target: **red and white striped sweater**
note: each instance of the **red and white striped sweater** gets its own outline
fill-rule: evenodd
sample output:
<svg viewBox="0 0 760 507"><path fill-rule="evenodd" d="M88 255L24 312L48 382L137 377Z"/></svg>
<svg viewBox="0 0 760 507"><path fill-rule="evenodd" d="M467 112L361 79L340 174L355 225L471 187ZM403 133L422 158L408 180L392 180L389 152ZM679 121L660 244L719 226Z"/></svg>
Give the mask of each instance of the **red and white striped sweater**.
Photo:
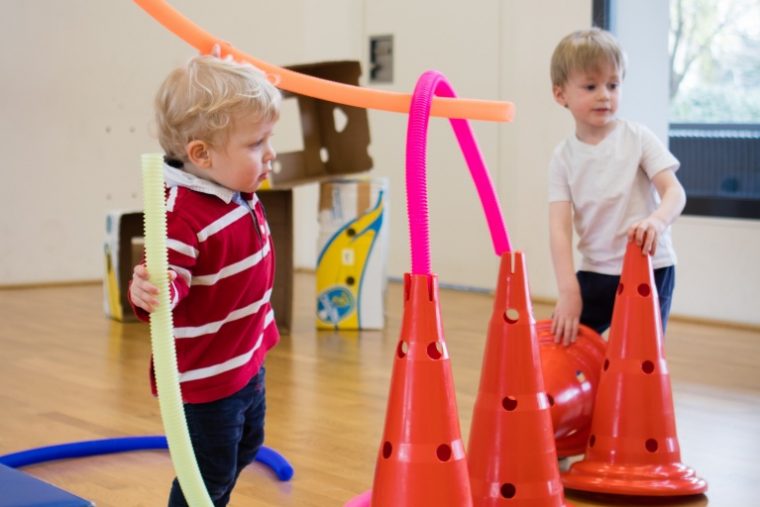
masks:
<svg viewBox="0 0 760 507"><path fill-rule="evenodd" d="M279 341L279 335L270 301L274 280L275 265L273 243L262 205L255 194L242 194L247 204L235 202L235 192L167 165L164 170L166 180L167 242L170 268L179 274L170 287L173 312L174 334L182 395L184 403L206 403L231 395L245 386L261 367L267 351ZM135 313L143 320L148 320L148 314L135 306ZM155 379L151 367L151 383L154 396L156 392Z"/></svg>

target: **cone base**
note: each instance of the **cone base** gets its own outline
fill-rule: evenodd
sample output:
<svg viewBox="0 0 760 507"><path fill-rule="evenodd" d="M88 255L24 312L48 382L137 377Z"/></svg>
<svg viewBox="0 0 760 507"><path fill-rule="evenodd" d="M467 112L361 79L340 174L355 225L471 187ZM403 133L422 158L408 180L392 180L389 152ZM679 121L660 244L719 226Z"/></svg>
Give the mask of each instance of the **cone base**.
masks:
<svg viewBox="0 0 760 507"><path fill-rule="evenodd" d="M568 472L561 475L563 485L568 489L598 493L639 496L686 496L704 493L707 489L707 483L696 475L695 471L689 467L680 463L663 465L617 465L586 460L575 463Z"/></svg>

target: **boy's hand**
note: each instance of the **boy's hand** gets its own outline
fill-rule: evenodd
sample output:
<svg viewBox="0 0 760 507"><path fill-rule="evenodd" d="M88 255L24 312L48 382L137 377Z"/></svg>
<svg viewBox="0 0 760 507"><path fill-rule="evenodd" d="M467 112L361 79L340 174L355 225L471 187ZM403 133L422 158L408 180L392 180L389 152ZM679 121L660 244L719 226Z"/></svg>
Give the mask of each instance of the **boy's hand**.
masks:
<svg viewBox="0 0 760 507"><path fill-rule="evenodd" d="M582 299L578 290L571 290L573 291L560 292L559 298L552 317L552 332L555 338L555 343L560 343L566 346L574 342L577 337L582 306Z"/></svg>
<svg viewBox="0 0 760 507"><path fill-rule="evenodd" d="M160 291L149 280L149 276L146 266L142 264L134 266L132 282L130 286L130 298L133 304L149 313L153 312L159 303L157 296ZM177 274L173 270L169 270L168 273L170 283L176 278Z"/></svg>
<svg viewBox="0 0 760 507"><path fill-rule="evenodd" d="M223 58L222 53L222 44L218 42L213 45L211 52L211 56L229 61L234 61L233 55L228 52ZM229 43L225 43L226 46L229 46Z"/></svg>
<svg viewBox="0 0 760 507"><path fill-rule="evenodd" d="M628 241L635 241L637 245L641 247L641 251L643 255L649 254L654 255L656 251L659 237L666 230L666 223L655 216L651 215L645 219L632 225L628 232Z"/></svg>

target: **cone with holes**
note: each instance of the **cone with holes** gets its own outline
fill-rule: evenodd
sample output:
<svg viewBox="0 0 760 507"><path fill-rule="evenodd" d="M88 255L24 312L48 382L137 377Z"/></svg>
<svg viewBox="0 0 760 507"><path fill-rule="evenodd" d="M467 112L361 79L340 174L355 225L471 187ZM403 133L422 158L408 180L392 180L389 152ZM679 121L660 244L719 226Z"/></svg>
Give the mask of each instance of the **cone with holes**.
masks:
<svg viewBox="0 0 760 507"><path fill-rule="evenodd" d="M649 256L643 255L635 243L629 243L624 260L623 269L616 297L607 353L602 369L585 459L574 464L562 478L566 488L602 493L653 496L673 496L699 494L706 490L707 484L690 468L681 463L679 443L677 438L670 380L662 348L662 330L658 299Z"/></svg>
<svg viewBox="0 0 760 507"><path fill-rule="evenodd" d="M584 453L590 430L592 414L601 369L606 349L606 344L600 335L590 328L581 325L575 342L567 346L556 343L552 331L552 320L545 320L536 323L544 385L550 405L557 453L559 457L570 456Z"/></svg>
<svg viewBox="0 0 760 507"><path fill-rule="evenodd" d="M401 336L395 353L384 433L377 460L371 502L372 507L417 507L429 505L439 507L470 507L472 503L465 453L460 431L451 366L443 335L440 317L437 276L406 274L404 281L404 308Z"/></svg>
<svg viewBox="0 0 760 507"><path fill-rule="evenodd" d="M524 258L521 252L506 252L502 258L493 311L489 326L478 395L474 409L468 451L470 477L474 507L494 507L507 505L527 507L558 507L566 505L559 473L549 403L544 390L535 324L530 303Z"/></svg>

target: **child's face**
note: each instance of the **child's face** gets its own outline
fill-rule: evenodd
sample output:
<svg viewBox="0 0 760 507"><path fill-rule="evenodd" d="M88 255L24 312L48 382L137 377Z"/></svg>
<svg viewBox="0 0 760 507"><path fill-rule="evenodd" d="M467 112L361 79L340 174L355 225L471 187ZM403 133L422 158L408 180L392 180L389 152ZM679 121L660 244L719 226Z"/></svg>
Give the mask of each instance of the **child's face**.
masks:
<svg viewBox="0 0 760 507"><path fill-rule="evenodd" d="M554 88L554 95L557 102L570 110L576 122L576 133L581 140L588 136L605 135L614 128L616 114L621 93L621 87L622 79L618 69L613 65L602 65L596 72L589 72L577 70L571 72L564 86Z"/></svg>
<svg viewBox="0 0 760 507"><path fill-rule="evenodd" d="M208 151L210 166L206 172L209 179L231 190L242 192L254 192L265 181L272 169L271 165L277 156L271 144L271 138L276 120L268 121L260 121L253 115L236 117L225 144L217 148L209 147Z"/></svg>

